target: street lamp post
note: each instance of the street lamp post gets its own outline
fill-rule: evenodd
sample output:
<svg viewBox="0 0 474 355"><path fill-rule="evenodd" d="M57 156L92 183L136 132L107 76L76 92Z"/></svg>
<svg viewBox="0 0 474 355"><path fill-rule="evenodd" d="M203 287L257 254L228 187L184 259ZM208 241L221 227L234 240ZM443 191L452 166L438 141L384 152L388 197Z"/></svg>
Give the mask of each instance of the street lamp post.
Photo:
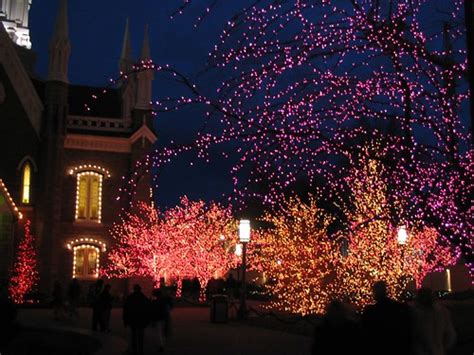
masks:
<svg viewBox="0 0 474 355"><path fill-rule="evenodd" d="M405 247L409 237L405 226L403 225L398 228L397 235L397 239L398 243L401 247L401 251L402 265L401 264L402 270L402 283L403 281L404 275L403 275L405 264Z"/></svg>
<svg viewBox="0 0 474 355"><path fill-rule="evenodd" d="M241 287L240 301L239 312L239 319L245 319L247 315L246 298L246 246L250 239L250 234L251 228L249 220L240 220L239 227L239 238L242 245L242 262L241 266L242 270Z"/></svg>

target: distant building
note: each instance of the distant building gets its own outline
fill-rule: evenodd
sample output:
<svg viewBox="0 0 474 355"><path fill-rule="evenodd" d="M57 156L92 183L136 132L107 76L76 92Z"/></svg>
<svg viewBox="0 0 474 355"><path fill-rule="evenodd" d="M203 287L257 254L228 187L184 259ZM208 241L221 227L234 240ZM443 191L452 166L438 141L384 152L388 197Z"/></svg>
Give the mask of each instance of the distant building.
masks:
<svg viewBox="0 0 474 355"><path fill-rule="evenodd" d="M0 148L2 152L0 163L0 279L7 279L14 257L14 250L22 234L21 221L30 220L37 240L42 291L49 291L54 280L67 281L74 277L86 282L97 279L99 267L106 261L106 254L111 245L107 231L117 219L123 204L116 202L117 195L137 161L149 151L157 138L152 123L151 105L152 71L146 71L131 75L127 82L116 88L109 89L103 94L105 88L74 85L68 82L68 65L71 48L68 31L67 0L61 0L54 31L49 46L49 67L47 79L40 79L33 74L34 56L32 52L28 26L28 16L31 0L0 0L0 65ZM129 30L127 23L119 65L120 70L126 72L132 65ZM143 178L137 191L137 199L149 199L150 185L147 178ZM146 33L140 59L145 60L150 58L148 38ZM97 95L101 98L91 105L92 95Z"/></svg>

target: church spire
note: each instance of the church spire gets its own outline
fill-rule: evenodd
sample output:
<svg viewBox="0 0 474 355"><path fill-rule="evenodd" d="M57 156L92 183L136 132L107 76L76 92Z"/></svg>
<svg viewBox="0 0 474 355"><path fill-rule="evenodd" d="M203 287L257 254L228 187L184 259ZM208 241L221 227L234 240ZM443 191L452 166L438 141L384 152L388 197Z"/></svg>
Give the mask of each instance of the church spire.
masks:
<svg viewBox="0 0 474 355"><path fill-rule="evenodd" d="M129 24L129 20L127 17L123 41L122 50L119 63L119 68L121 72L128 72L131 68L132 63L131 52L131 44L130 37Z"/></svg>
<svg viewBox="0 0 474 355"><path fill-rule="evenodd" d="M68 82L68 62L71 48L68 33L67 0L60 0L60 5L53 34L49 47L49 62L48 81L58 81L66 83Z"/></svg>
<svg viewBox="0 0 474 355"><path fill-rule="evenodd" d="M150 53L150 48L148 30L148 24L145 25L143 44L140 59L144 61L148 60L151 58Z"/></svg>
<svg viewBox="0 0 474 355"><path fill-rule="evenodd" d="M152 86L152 82L154 78L153 70L151 69L140 71L137 75L138 79L138 83L137 98L135 108L139 110L150 110L151 108ZM144 37L140 60L144 62L149 61L151 58L149 41L148 30L148 24L145 27Z"/></svg>

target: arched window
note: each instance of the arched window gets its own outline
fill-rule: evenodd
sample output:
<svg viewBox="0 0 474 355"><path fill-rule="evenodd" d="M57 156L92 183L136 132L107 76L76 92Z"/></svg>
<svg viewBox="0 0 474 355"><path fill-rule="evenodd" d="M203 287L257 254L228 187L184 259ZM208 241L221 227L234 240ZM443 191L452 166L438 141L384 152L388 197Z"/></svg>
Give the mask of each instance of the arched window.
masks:
<svg viewBox="0 0 474 355"><path fill-rule="evenodd" d="M99 277L100 257L100 252L106 252L106 244L102 241L91 238L80 238L75 240L74 240L67 243L67 248L73 251L72 277L80 279L93 279Z"/></svg>
<svg viewBox="0 0 474 355"><path fill-rule="evenodd" d="M76 208L76 213L75 218L79 220L87 220L101 222L101 210L102 188L103 175L96 172L90 171L86 171L77 174L77 185Z"/></svg>
<svg viewBox="0 0 474 355"><path fill-rule="evenodd" d="M73 261L73 278L97 278L99 271L99 259L100 251L98 247L91 245L79 245L74 247L73 252L74 252Z"/></svg>
<svg viewBox="0 0 474 355"><path fill-rule="evenodd" d="M25 163L23 167L22 174L22 199L21 199L23 204L29 204L31 201L31 179L32 171L31 164L27 161Z"/></svg>
<svg viewBox="0 0 474 355"><path fill-rule="evenodd" d="M97 165L87 164L89 165L80 165L70 169L69 174L76 177L76 191L75 214L75 219L84 221L101 222L102 192L103 180L111 176L109 171L102 167Z"/></svg>

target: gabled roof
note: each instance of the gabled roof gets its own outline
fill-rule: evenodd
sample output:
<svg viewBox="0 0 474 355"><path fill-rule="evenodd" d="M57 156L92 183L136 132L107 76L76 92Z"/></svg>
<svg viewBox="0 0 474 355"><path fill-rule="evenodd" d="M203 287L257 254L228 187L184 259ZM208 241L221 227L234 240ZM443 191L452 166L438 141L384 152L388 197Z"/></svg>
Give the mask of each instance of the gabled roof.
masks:
<svg viewBox="0 0 474 355"><path fill-rule="evenodd" d="M37 93L15 49L14 45L4 27L0 21L0 63L4 68L7 75L31 123L38 136L40 135L42 111L43 111L43 105L40 98Z"/></svg>
<svg viewBox="0 0 474 355"><path fill-rule="evenodd" d="M140 138L144 137L149 140L153 145L157 139L157 137L151 129L145 124L143 124L130 138L130 142L133 143Z"/></svg>

